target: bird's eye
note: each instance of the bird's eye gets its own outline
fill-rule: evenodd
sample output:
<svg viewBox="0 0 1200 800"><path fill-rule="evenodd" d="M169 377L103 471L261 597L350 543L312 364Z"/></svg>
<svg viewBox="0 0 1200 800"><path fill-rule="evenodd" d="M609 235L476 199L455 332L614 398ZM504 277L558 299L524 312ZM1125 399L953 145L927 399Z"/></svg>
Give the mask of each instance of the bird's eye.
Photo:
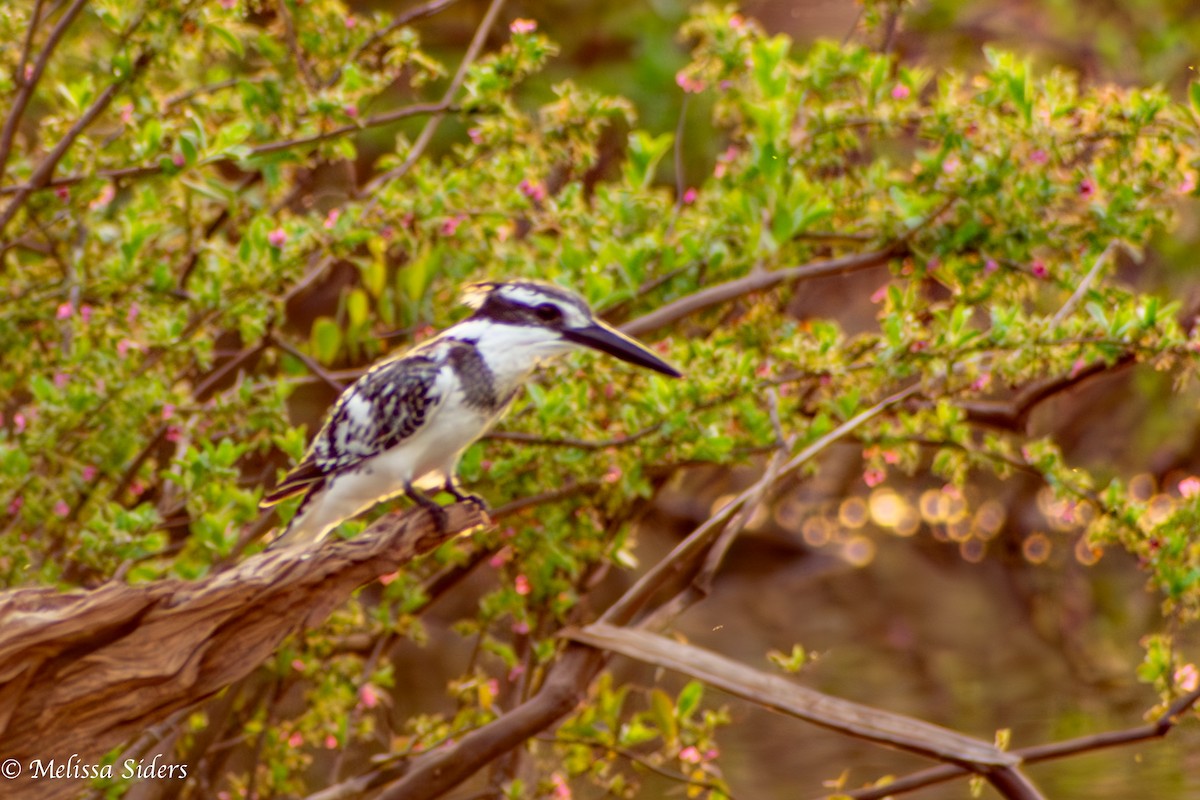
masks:
<svg viewBox="0 0 1200 800"><path fill-rule="evenodd" d="M563 315L561 309L552 303L544 303L535 307L534 312L538 319L545 322L553 322L560 321Z"/></svg>

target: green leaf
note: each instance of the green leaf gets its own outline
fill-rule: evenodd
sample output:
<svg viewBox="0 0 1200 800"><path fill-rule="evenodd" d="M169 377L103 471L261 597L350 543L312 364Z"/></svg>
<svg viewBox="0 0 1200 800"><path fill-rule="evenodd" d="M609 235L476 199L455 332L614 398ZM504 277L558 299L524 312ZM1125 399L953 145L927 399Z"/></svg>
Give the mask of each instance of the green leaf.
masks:
<svg viewBox="0 0 1200 800"><path fill-rule="evenodd" d="M654 689L651 693L651 705L650 714L667 744L673 745L677 741L678 730L675 706L670 696L660 689Z"/></svg>
<svg viewBox="0 0 1200 800"><path fill-rule="evenodd" d="M677 704L678 716L685 719L691 716L698 707L703 696L704 688L703 684L697 681L689 681L689 683L680 691Z"/></svg>
<svg viewBox="0 0 1200 800"><path fill-rule="evenodd" d="M314 322L311 333L312 348L319 361L328 364L333 362L337 355L342 341L342 332L334 320L328 317L319 317Z"/></svg>

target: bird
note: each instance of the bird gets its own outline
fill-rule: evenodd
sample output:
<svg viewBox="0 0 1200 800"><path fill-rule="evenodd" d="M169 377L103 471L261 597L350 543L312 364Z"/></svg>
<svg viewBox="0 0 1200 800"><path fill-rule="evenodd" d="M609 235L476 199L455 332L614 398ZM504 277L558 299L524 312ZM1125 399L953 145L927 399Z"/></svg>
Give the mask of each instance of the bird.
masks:
<svg viewBox="0 0 1200 800"><path fill-rule="evenodd" d="M265 508L302 493L303 498L293 518L268 549L317 544L342 522L401 494L430 511L440 529L445 531L445 511L422 488L441 488L459 501L472 501L487 509L483 499L462 489L456 470L463 452L490 429L506 411L532 373L546 361L578 348L589 348L676 379L683 374L645 346L600 320L581 296L558 285L535 280L483 281L466 286L461 299L473 312L468 317L411 348L379 361L340 395L302 459L259 503Z"/></svg>

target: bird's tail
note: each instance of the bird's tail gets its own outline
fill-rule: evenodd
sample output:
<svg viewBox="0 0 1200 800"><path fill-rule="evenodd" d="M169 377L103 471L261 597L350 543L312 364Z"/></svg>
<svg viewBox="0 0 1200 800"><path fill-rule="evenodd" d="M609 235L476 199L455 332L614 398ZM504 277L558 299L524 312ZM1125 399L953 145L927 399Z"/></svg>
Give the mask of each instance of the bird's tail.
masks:
<svg viewBox="0 0 1200 800"><path fill-rule="evenodd" d="M268 545L267 550L276 550L296 546L311 546L321 541L341 521L340 517L330 515L323 502L326 491L323 487L313 487L306 495L294 516L281 534Z"/></svg>

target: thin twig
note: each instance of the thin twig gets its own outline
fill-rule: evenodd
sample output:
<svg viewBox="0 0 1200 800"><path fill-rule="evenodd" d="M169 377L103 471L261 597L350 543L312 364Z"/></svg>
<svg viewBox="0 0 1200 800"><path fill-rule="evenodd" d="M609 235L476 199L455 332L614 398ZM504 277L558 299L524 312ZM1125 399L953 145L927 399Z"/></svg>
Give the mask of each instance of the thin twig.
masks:
<svg viewBox="0 0 1200 800"><path fill-rule="evenodd" d="M615 625L627 624L672 574L676 573L708 549L711 542L738 511L761 491L765 479L761 479L741 493L695 530L668 555L646 573L615 603L600 617L600 621ZM775 481L793 473L834 443L917 392L920 385L915 383L893 394L850 419L809 445L780 468L776 474L763 477Z"/></svg>
<svg viewBox="0 0 1200 800"><path fill-rule="evenodd" d="M1177 699L1159 719L1154 722L1130 729L1087 735L1055 743L1033 746L1012 751L1014 755L1020 756L1023 763L1035 763L1163 737L1200 701L1200 688ZM857 800L878 800L966 776L969 772L953 764L941 764L891 781L884 785L840 792L835 797ZM821 800L830 800L828 795Z"/></svg>
<svg viewBox="0 0 1200 800"><path fill-rule="evenodd" d="M455 110L454 104L434 103L421 103L402 107L373 116L357 124L346 124L315 134L251 146L246 150L246 158L251 158L307 145L316 144L367 129L392 123L407 118L424 114L442 113ZM160 174L164 167L157 163L98 170L92 173L71 175L49 180L40 185L34 185L32 181L22 184L12 184L0 187L0 195L28 193L76 184L88 179L97 177L113 180L134 179ZM223 157L204 162L203 166L218 166L237 164L237 159Z"/></svg>
<svg viewBox="0 0 1200 800"><path fill-rule="evenodd" d="M323 366L314 359L275 333L270 331L266 337L266 341L298 359L312 372L316 375L328 386L340 394L346 386L336 379L325 370Z"/></svg>
<svg viewBox="0 0 1200 800"><path fill-rule="evenodd" d="M86 0L75 0L65 12L51 32L36 61L28 80L24 74L27 56L35 28L39 23L41 0L38 1L30 20L26 35L18 77L21 87L0 133L0 180L3 179L12 144L18 125L51 56L67 30L86 4Z"/></svg>
<svg viewBox="0 0 1200 800"><path fill-rule="evenodd" d="M6 227L35 188L41 188L48 183L58 163L77 139L108 106L121 88L148 65L152 57L152 51L147 50L140 54L128 72L106 87L91 105L68 131L49 154L41 161L23 188L17 191L16 195L0 217L0 233Z"/></svg>
<svg viewBox="0 0 1200 800"><path fill-rule="evenodd" d="M399 28L411 22L437 13L458 0L430 0L430 1L412 8L402 13L386 26L373 32L366 40L353 51L348 59L348 63L355 63L373 46ZM335 85L341 77L343 70L340 66L335 70L326 83L327 88Z"/></svg>
<svg viewBox="0 0 1200 800"><path fill-rule="evenodd" d="M318 84L318 80L299 45L296 35L295 25L288 4L288 0L278 0L278 7L280 16L284 24L284 38L296 64L304 84L311 91L316 91Z"/></svg>
<svg viewBox="0 0 1200 800"><path fill-rule="evenodd" d="M442 97L440 105L448 107L456 96L472 63L476 60L499 13L506 0L492 0L456 72ZM420 157L432 139L444 116L444 111L433 115L427 122L410 149L401 165L372 179L364 189L364 194L374 194L381 185L405 175Z"/></svg>
<svg viewBox="0 0 1200 800"><path fill-rule="evenodd" d="M1109 243L1098 257L1089 271L1065 303L1051 319L1050 327L1055 328L1070 315L1080 300L1090 288L1097 276L1102 266L1121 243L1118 239L1114 239Z"/></svg>
<svg viewBox="0 0 1200 800"><path fill-rule="evenodd" d="M558 447L565 447L589 450L601 450L612 447L622 447L635 442L660 430L662 426L660 422L629 435L602 440L588 440L571 437L545 437L523 432L493 431L485 435L486 439L522 442L528 444Z"/></svg>

